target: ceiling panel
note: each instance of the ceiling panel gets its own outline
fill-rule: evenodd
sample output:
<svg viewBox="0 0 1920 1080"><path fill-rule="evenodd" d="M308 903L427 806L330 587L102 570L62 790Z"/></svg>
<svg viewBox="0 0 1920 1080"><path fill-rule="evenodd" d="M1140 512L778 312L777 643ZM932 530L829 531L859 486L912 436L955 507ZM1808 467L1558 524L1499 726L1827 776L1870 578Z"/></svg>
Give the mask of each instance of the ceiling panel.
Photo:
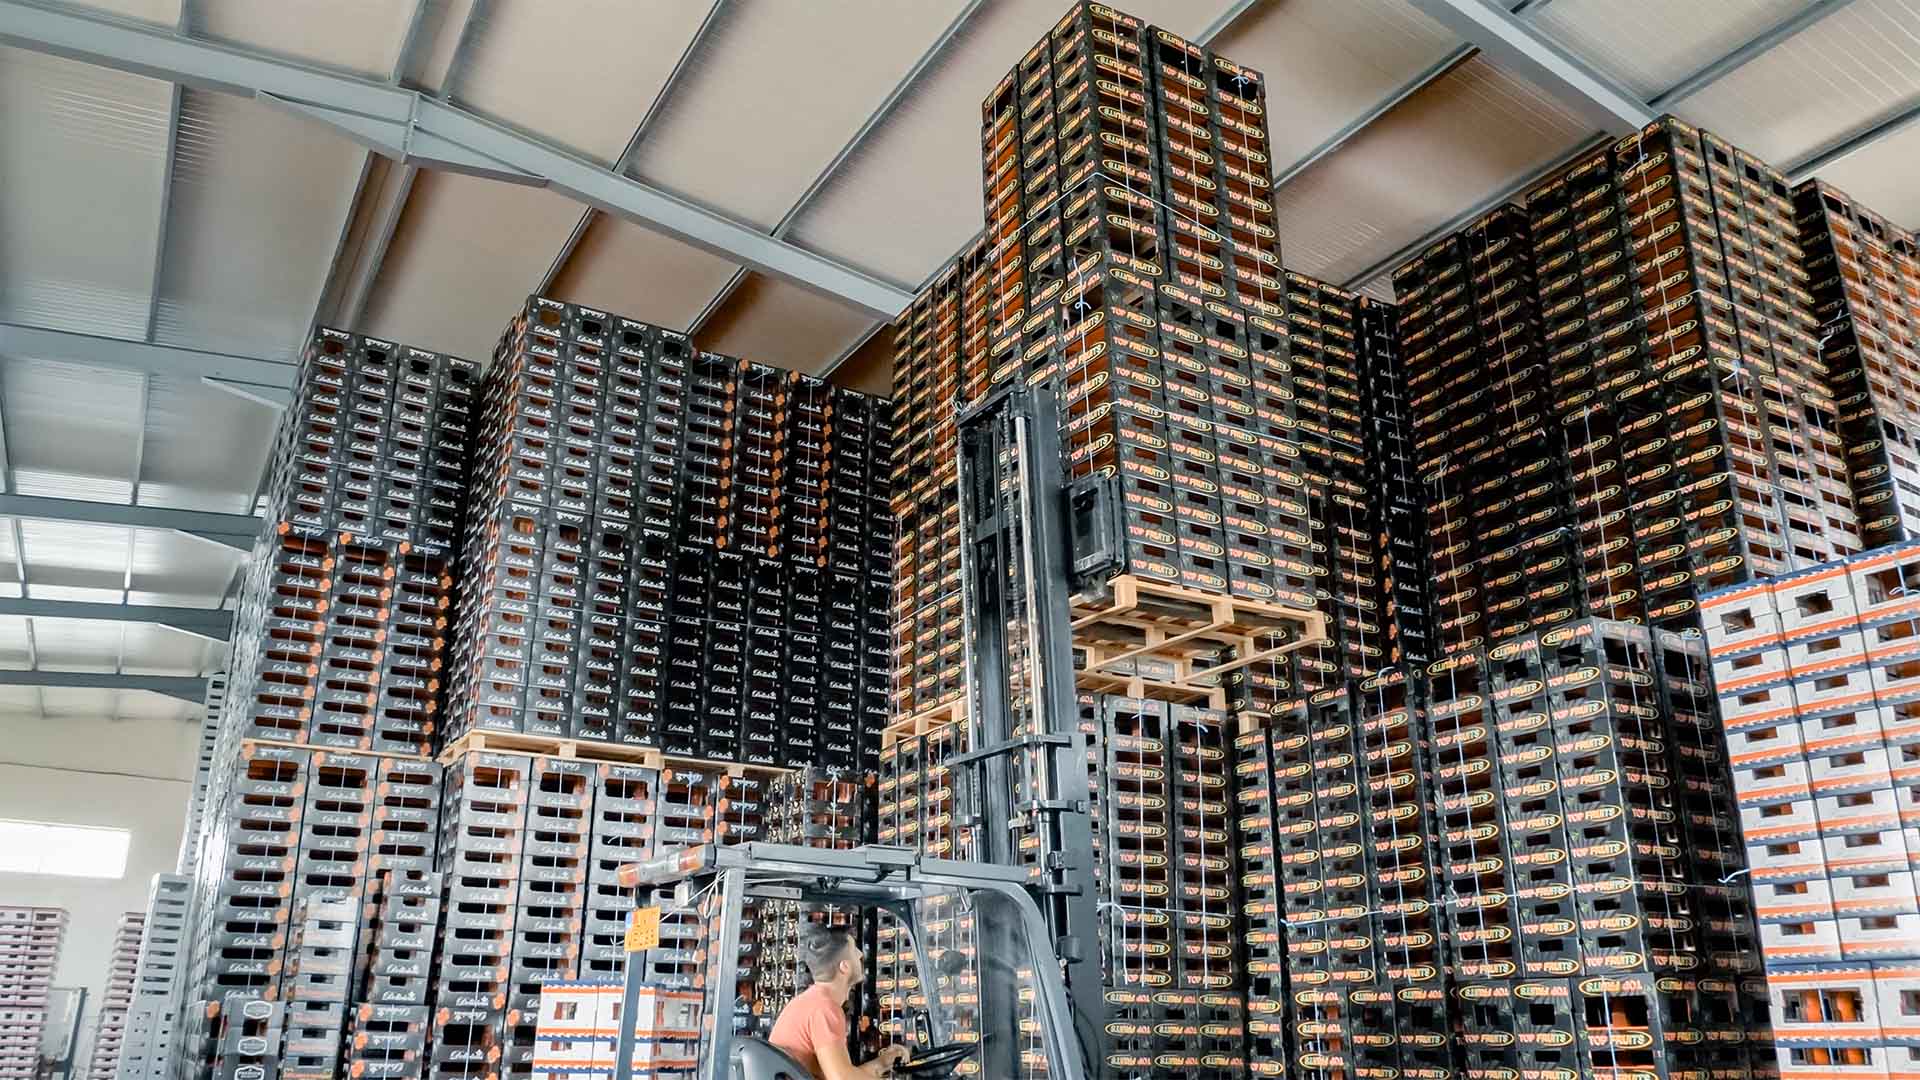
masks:
<svg viewBox="0 0 1920 1080"><path fill-rule="evenodd" d="M1276 175L1284 174L1293 164L1453 51L1461 43L1455 34L1402 0L1292 0L1255 6L1214 42L1217 53L1266 75L1271 145Z"/></svg>
<svg viewBox="0 0 1920 1080"><path fill-rule="evenodd" d="M27 635L27 619L8 616L0 619L0 668L24 668L30 665L31 655ZM15 692L24 691L31 693L31 688L6 688Z"/></svg>
<svg viewBox="0 0 1920 1080"><path fill-rule="evenodd" d="M714 314L695 344L704 349L801 372L816 373L832 362L871 325L871 317L849 309L808 290L757 274L749 274L727 302Z"/></svg>
<svg viewBox="0 0 1920 1080"><path fill-rule="evenodd" d="M936 269L983 226L979 134L981 102L1001 77L1046 33L1063 8L1040 2L987 3L915 83L914 89L870 136L798 220L791 237L806 246L897 281L918 283ZM1181 34L1196 35L1227 7L1216 0L1140 0L1123 5L1130 13Z"/></svg>
<svg viewBox="0 0 1920 1080"><path fill-rule="evenodd" d="M1920 104L1920 0L1856 0L1688 99L1682 111L1685 118L1783 169L1826 143L1905 107Z"/></svg>
<svg viewBox="0 0 1920 1080"><path fill-rule="evenodd" d="M131 547L133 571L129 603L198 607L218 607L236 566L244 556L240 551L173 531L135 530ZM35 570L30 562L29 573Z"/></svg>
<svg viewBox="0 0 1920 1080"><path fill-rule="evenodd" d="M552 296L656 324L685 330L734 273L734 263L610 215L598 214L549 292Z"/></svg>
<svg viewBox="0 0 1920 1080"><path fill-rule="evenodd" d="M502 331L540 281L579 219L580 204L546 190L443 172L420 173L362 320L365 333L486 362Z"/></svg>
<svg viewBox="0 0 1920 1080"><path fill-rule="evenodd" d="M48 618L34 618L32 622L35 653L42 668L78 671L113 671L121 640L122 624L107 621Z"/></svg>
<svg viewBox="0 0 1920 1080"><path fill-rule="evenodd" d="M18 493L127 502L131 498L133 469L144 424L141 409L141 376L130 372L50 361L10 360L0 367L0 414Z"/></svg>
<svg viewBox="0 0 1920 1080"><path fill-rule="evenodd" d="M248 512L280 414L271 408L191 379L158 375L151 380L148 398L146 440L141 463L139 502L145 505L228 512ZM219 439L208 439L207 432L220 432Z"/></svg>
<svg viewBox="0 0 1920 1080"><path fill-rule="evenodd" d="M1690 0L1682 7L1669 0L1559 0L1549 5L1537 5L1524 15L1527 21L1571 52L1646 98L1655 97L1731 52L1778 21L1804 8L1809 0ZM1648 33L1649 27L1659 27L1659 33Z"/></svg>
<svg viewBox="0 0 1920 1080"><path fill-rule="evenodd" d="M196 34L383 79L392 74L417 3L406 0L193 0L191 27Z"/></svg>
<svg viewBox="0 0 1920 1080"><path fill-rule="evenodd" d="M1920 163L1920 123L1912 123L1827 166L1817 175L1884 216L1910 230L1920 229L1920 176L1916 176L1916 163Z"/></svg>
<svg viewBox="0 0 1920 1080"><path fill-rule="evenodd" d="M115 337L144 338L149 312L164 179L171 84L18 49L0 49L0 196L0 320Z"/></svg>
<svg viewBox="0 0 1920 1080"><path fill-rule="evenodd" d="M284 360L295 359L314 312L358 181L365 151L324 126L237 96L188 90L183 96L155 339L165 343Z"/></svg>
<svg viewBox="0 0 1920 1080"><path fill-rule="evenodd" d="M694 56L640 145L632 173L770 230L963 6L962 0L926 0L905 5L894 0L840 0L832 5L774 2L730 4L715 21L707 46Z"/></svg>
<svg viewBox="0 0 1920 1080"><path fill-rule="evenodd" d="M1584 121L1537 86L1497 67L1483 57L1474 57L1438 79L1277 192L1276 209L1283 250L1289 268L1339 284L1449 221L1463 210L1563 155L1590 134Z"/></svg>
<svg viewBox="0 0 1920 1080"><path fill-rule="evenodd" d="M92 524L22 518L19 529L27 568L29 594L44 599L99 599L117 603L125 576L130 529ZM65 590L111 590L111 595L100 597L77 595Z"/></svg>
<svg viewBox="0 0 1920 1080"><path fill-rule="evenodd" d="M102 11L123 17L170 26L177 26L181 10L181 0L60 0L64 5Z"/></svg>
<svg viewBox="0 0 1920 1080"><path fill-rule="evenodd" d="M482 5L452 91L457 102L608 164L618 159L639 122L705 18L710 5L700 0L570 0L565 17L592 31L568 36L562 48L555 41L555 12L551 0L498 0Z"/></svg>
<svg viewBox="0 0 1920 1080"><path fill-rule="evenodd" d="M120 628L123 635L118 646L119 667L122 671L131 674L181 675L197 675L206 669L209 650L215 646L208 639L150 624L123 624Z"/></svg>

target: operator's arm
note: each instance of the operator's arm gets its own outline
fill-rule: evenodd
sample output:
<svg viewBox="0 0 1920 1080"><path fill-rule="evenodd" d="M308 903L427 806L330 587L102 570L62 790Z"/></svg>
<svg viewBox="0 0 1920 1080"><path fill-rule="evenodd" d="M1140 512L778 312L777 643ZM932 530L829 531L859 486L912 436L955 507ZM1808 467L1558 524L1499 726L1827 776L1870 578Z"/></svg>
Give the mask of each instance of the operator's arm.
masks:
<svg viewBox="0 0 1920 1080"><path fill-rule="evenodd" d="M896 1046L883 1049L873 1061L861 1066L852 1065L843 1036L839 1039L831 1039L815 1043L816 1057L825 1080L884 1080L893 1064L906 1056L904 1050Z"/></svg>

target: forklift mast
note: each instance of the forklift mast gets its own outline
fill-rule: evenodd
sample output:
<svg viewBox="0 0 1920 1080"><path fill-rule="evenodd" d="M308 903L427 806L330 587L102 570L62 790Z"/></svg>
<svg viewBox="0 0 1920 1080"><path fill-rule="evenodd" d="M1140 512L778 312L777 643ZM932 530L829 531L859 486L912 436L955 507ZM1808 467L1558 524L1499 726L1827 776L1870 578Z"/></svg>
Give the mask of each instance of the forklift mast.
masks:
<svg viewBox="0 0 1920 1080"><path fill-rule="evenodd" d="M1116 572L1118 544L1113 481L1106 476L1067 481L1060 444L1056 395L1050 387L1015 385L1002 388L963 412L957 423L964 631L967 642L967 750L948 761L956 779L956 824L973 831L981 860L1023 868L1062 965L1076 1029L1096 1036L1104 1011L1099 951L1091 945L1098 923L1086 734L1079 729L1072 651L1071 596L1083 582L1104 582ZM989 1068L988 1075L1019 1076Z"/></svg>

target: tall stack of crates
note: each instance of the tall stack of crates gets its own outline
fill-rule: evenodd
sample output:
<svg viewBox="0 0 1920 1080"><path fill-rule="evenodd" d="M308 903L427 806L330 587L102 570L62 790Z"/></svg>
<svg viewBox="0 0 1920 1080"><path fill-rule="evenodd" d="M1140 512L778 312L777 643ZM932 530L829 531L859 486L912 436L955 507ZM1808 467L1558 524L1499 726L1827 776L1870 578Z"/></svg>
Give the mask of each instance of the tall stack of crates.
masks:
<svg viewBox="0 0 1920 1080"><path fill-rule="evenodd" d="M482 752L465 754L447 770L439 846L442 872L447 875L439 958L435 971L433 1045L426 1074L436 1078L453 1076L498 1078L504 1075L512 1024L510 1018L515 919L520 906L520 864L533 778L533 758Z"/></svg>
<svg viewBox="0 0 1920 1080"><path fill-rule="evenodd" d="M986 297L985 242L977 239L937 273L895 326L892 434L896 446L891 479L891 509L894 517L893 676L889 706L892 717L910 717L959 703L964 690L965 641L962 633L959 506L957 490L957 410L985 390ZM969 380L963 358L976 356L981 361L978 379Z"/></svg>
<svg viewBox="0 0 1920 1080"><path fill-rule="evenodd" d="M1753 938L1741 897L1718 883L1732 859L1723 762L1704 744L1689 719L1699 704L1671 691L1702 686L1704 657L1697 643L1662 631L1606 620L1584 620L1433 664L1430 711L1442 849L1466 1075L1493 1076L1515 1069L1565 1077L1624 1071L1663 1076L1735 1063L1742 1070L1768 1050L1761 1033L1748 1031L1755 1014L1740 966Z"/></svg>
<svg viewBox="0 0 1920 1080"><path fill-rule="evenodd" d="M890 735L882 750L876 790L875 842L917 848L931 857L964 860L975 856L974 836L958 827L954 808L955 786L947 760L965 749L963 724L945 723L924 734ZM908 1019L912 1010L924 1007L930 995L941 1004L959 1040L979 1032L977 965L969 962L956 972L938 974L936 986L918 985L913 943L893 916L883 912L877 917L874 974L881 1037L904 1044L914 1036ZM970 957L976 955L974 914L948 898L938 898L924 902L923 945L932 956L954 951ZM959 1068L969 1075L978 1072L978 1062L964 1062Z"/></svg>
<svg viewBox="0 0 1920 1080"><path fill-rule="evenodd" d="M48 1021L51 989L68 920L68 912L62 908L9 906L0 908L0 1078L7 1080L38 1080L42 1041Z"/></svg>
<svg viewBox="0 0 1920 1080"><path fill-rule="evenodd" d="M1403 665L1384 669L1350 688L1356 704L1356 762L1362 798L1369 922L1379 961L1379 981L1350 996L1346 1013L1351 1022L1356 1070L1362 1075L1388 1074L1442 1080L1450 1074L1454 1046L1444 979L1448 959L1442 891L1435 861L1432 758L1425 722L1426 686Z"/></svg>
<svg viewBox="0 0 1920 1080"><path fill-rule="evenodd" d="M1316 692L1370 676L1387 662L1386 636L1380 618L1380 545L1374 521L1374 497L1367 482L1357 297L1329 284L1288 271L1289 378L1276 381L1291 390L1300 456L1283 467L1298 474L1309 512L1307 538L1318 559L1306 567L1313 576L1317 605L1329 615L1327 643L1291 654L1295 671L1290 699L1297 704Z"/></svg>
<svg viewBox="0 0 1920 1080"><path fill-rule="evenodd" d="M1560 434L1547 413L1549 375L1542 351L1542 322L1536 295L1527 216L1516 207L1503 206L1429 248L1394 274L1414 466L1428 490L1424 530L1432 566L1434 623L1442 654L1474 650L1585 615L1577 545L1567 527L1571 516Z"/></svg>
<svg viewBox="0 0 1920 1080"><path fill-rule="evenodd" d="M1396 306L1361 296L1356 303L1356 338L1361 380L1363 454L1378 558L1375 620L1384 628L1385 666L1405 663L1416 667L1434 658L1429 591L1423 534L1425 490L1415 468L1410 434L1404 371L1399 359L1398 318Z"/></svg>
<svg viewBox="0 0 1920 1080"><path fill-rule="evenodd" d="M1821 356L1832 387L1863 547L1874 548L1920 536L1920 447L1914 443L1920 399L1920 250L1912 235L1823 182L1814 179L1795 189L1794 196L1815 316L1820 324Z"/></svg>
<svg viewBox="0 0 1920 1080"><path fill-rule="evenodd" d="M1782 176L1716 137L1665 117L1639 132L1593 152L1529 195L1535 221L1534 251L1548 333L1554 409L1570 447L1586 574L1614 575L1590 586L1610 597L1613 614L1680 630L1695 624L1698 592L1858 550L1860 544L1830 376L1822 361L1792 205Z"/></svg>
<svg viewBox="0 0 1920 1080"><path fill-rule="evenodd" d="M234 655L222 725L236 736L345 749L426 754L438 725L437 706L447 638L451 559L458 527L478 369L468 361L322 328L304 352L266 486L270 524L255 548L242 581L234 639L245 644Z"/></svg>
<svg viewBox="0 0 1920 1080"><path fill-rule="evenodd" d="M812 762L857 767L861 732L884 718L891 536L883 494L891 469L891 444L872 399L804 377L694 349L683 334L536 296L508 328L489 371L477 425L475 483L460 560L460 600L449 702L453 737L477 729L655 746L673 754L760 764Z"/></svg>
<svg viewBox="0 0 1920 1080"><path fill-rule="evenodd" d="M137 911L123 914L116 926L104 990L97 1017L93 1044L87 1067L88 1080L114 1080L126 1042L127 1014L133 1000L140 943L144 928L145 913Z"/></svg>
<svg viewBox="0 0 1920 1080"><path fill-rule="evenodd" d="M359 934L359 904L350 895L320 894L303 898L297 905L288 947L283 985L285 1001L281 1073L290 1080L318 1080L338 1075L342 1062L342 1041L353 981Z"/></svg>
<svg viewBox="0 0 1920 1080"><path fill-rule="evenodd" d="M1915 899L1920 861L1920 719L1920 649L1912 632L1920 607L1920 547L1909 542L1705 596L1702 609L1753 886L1781 1075L1795 1080L1832 1075L1898 1075L1915 1067L1916 964L1920 962L1920 912Z"/></svg>
<svg viewBox="0 0 1920 1080"><path fill-rule="evenodd" d="M194 882L184 875L158 874L152 879L136 965L131 1003L127 1012L125 1039L116 1074L118 1080L162 1080L169 1075L177 1033L183 1033L185 1025L179 1022L185 945L188 932L188 909Z"/></svg>
<svg viewBox="0 0 1920 1080"><path fill-rule="evenodd" d="M1108 695L1084 695L1081 704L1082 726L1089 729L1089 771L1093 798L1095 875L1102 917L1099 938L1106 1017L1097 1054L1102 1076L1174 1069L1204 1078L1244 1075L1246 1027L1237 936L1238 861L1233 838L1230 744L1222 713L1185 705Z"/></svg>
<svg viewBox="0 0 1920 1080"><path fill-rule="evenodd" d="M1208 593L1311 606L1309 552L1290 540L1304 533L1305 508L1275 462L1298 456L1295 411L1271 383L1285 374L1285 302L1265 150L1263 85L1258 76L1177 37L1098 4L1079 3L999 83L982 107L990 289L988 383L1055 381L1061 393L1062 441L1072 475L1116 475L1128 523L1124 543L1127 573Z"/></svg>

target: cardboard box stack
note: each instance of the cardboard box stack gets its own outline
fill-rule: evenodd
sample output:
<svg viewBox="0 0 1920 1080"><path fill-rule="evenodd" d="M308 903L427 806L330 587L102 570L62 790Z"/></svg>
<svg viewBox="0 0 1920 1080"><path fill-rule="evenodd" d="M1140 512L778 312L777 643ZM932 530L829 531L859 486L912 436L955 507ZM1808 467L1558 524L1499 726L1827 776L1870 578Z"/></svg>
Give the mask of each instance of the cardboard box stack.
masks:
<svg viewBox="0 0 1920 1080"><path fill-rule="evenodd" d="M1920 1060L1914 1028L1920 1005L1914 994L1915 967L1920 963L1920 907L1916 907L1916 871L1920 868L1920 641L1913 633L1920 610L1920 547L1909 543L1716 592L1702 599L1706 632L1745 841L1782 1077L1897 1076L1911 1072Z"/></svg>

